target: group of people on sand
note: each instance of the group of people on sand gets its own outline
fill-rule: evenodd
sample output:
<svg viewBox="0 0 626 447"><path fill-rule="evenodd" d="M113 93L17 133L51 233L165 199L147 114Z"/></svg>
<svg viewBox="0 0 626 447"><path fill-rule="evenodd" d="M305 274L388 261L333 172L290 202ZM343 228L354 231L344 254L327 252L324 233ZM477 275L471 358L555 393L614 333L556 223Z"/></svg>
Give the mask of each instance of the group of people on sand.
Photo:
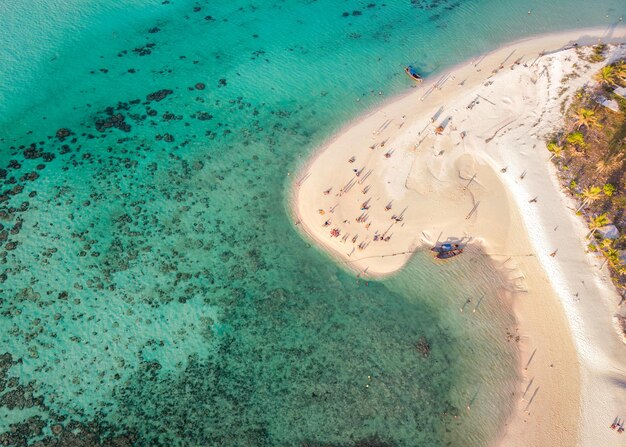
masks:
<svg viewBox="0 0 626 447"><path fill-rule="evenodd" d="M616 417L614 421L611 425L610 428L617 431L620 435L621 434L625 431L624 424L624 420L619 418L620 417Z"/></svg>
<svg viewBox="0 0 626 447"><path fill-rule="evenodd" d="M353 180L345 187L340 189L339 193L334 195L340 197L352 187ZM330 237L338 237L342 234L339 228L333 228L330 232ZM369 204L369 200L365 201L362 205L361 211L366 211L370 208ZM357 222L365 222L368 216L363 214L356 219ZM358 178L365 168L359 169L352 169L353 172ZM332 222L330 218L324 221L322 226L326 227L330 226ZM365 249L367 245L365 241L362 241L358 247L361 250ZM332 186L323 192L324 195L329 195L333 188ZM353 156L347 161L350 163L354 163L357 157ZM352 237L352 243L356 243L359 235ZM326 214L326 210L320 209L318 211L320 215ZM342 239L343 243L347 239L348 235L344 235ZM362 192L364 195L369 189L369 185ZM329 212L333 213L335 207L332 207ZM366 228L368 230L371 223L367 223ZM344 220L344 223L349 223L348 220Z"/></svg>
<svg viewBox="0 0 626 447"><path fill-rule="evenodd" d="M384 241L386 242L390 240L391 236L386 236L382 235L374 234L373 239L375 241Z"/></svg>
<svg viewBox="0 0 626 447"><path fill-rule="evenodd" d="M369 218L367 212L370 208L370 198L363 202L360 208L363 213L354 220L359 223L364 223L367 231L373 222L368 222ZM373 241L382 241L387 242L391 239L391 235L379 234L377 230L373 236ZM345 186L334 196L340 197L351 189L355 180L353 179ZM352 172L356 177L360 177L365 170L365 166L359 169L357 168L352 168ZM336 227L331 229L330 234L331 237L341 237L341 230ZM395 215L391 217L395 224L401 222L403 219L402 215L398 216ZM321 226L325 227L329 227L333 224L331 219L326 219ZM369 245L366 241L362 241L359 245L358 249L363 250ZM361 190L361 194L367 194L371 187L368 185ZM333 188L332 186L322 192L325 195L330 195ZM356 161L356 156L353 156L347 160L350 165ZM367 172L364 176L358 183L362 183L369 176L370 172ZM385 211L390 211L392 207L391 202L385 206ZM394 150L390 150L383 156L390 158ZM318 211L320 215L325 215L326 211L320 208ZM356 243L359 235L352 237L352 243ZM342 237L342 243L347 240L349 233ZM337 205L329 210L331 214ZM351 223L347 220L344 220L344 223ZM384 141L380 146L384 146ZM377 145L374 145L371 150Z"/></svg>
<svg viewBox="0 0 626 447"><path fill-rule="evenodd" d="M391 239L391 235L386 236L384 235L379 235L377 230L373 237L373 241L383 241L387 242ZM367 214L362 214L356 218L356 222L365 223L369 217ZM330 233L331 237L339 237L341 233L338 228L333 228ZM396 223L401 221L403 219L402 216L395 216L395 214L392 218ZM324 222L322 226L326 227L330 226L332 222L330 218ZM364 241L359 245L359 249L362 250L366 248L368 244L367 245ZM369 200L362 205L366 210L369 209L369 205L366 204ZM358 236L353 236L352 243L356 243ZM319 213L323 215L326 212L320 208ZM371 222L367 222L366 229L369 229ZM349 220L344 220L343 223L349 223ZM348 237L345 235L343 241ZM387 209L391 209L389 205Z"/></svg>

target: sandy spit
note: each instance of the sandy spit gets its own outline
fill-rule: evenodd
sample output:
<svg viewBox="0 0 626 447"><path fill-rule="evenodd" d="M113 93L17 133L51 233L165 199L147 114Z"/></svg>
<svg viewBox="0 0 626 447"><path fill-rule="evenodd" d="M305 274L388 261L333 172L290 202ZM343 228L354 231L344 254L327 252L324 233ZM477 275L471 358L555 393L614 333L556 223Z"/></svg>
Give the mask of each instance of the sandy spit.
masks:
<svg viewBox="0 0 626 447"><path fill-rule="evenodd" d="M608 427L616 416L626 417L626 350L612 323L619 299L605 272L599 268L602 261L585 252L585 225L572 211L574 206L561 190L543 141L562 122L561 106L602 65L582 61L575 47L599 43L626 43L626 27L612 27L545 35L509 44L428 79L409 94L396 98L342 130L303 166L293 185L292 206L296 225L346 267L365 277L387 276L400 269L416 250L427 250L441 242L479 245L511 282L521 348L520 369L523 379L515 396L516 409L494 444L505 446L580 446L618 445L621 436ZM608 58L615 58L626 50L613 44Z"/></svg>

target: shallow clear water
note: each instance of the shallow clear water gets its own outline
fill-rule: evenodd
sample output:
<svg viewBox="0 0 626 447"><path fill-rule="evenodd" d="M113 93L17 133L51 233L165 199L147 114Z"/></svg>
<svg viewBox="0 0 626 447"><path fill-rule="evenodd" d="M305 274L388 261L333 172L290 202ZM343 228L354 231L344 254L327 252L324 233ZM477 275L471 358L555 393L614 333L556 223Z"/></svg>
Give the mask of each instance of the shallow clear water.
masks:
<svg viewBox="0 0 626 447"><path fill-rule="evenodd" d="M0 5L6 24L0 31L0 172L2 179L0 321L3 356L0 361L0 441L19 446L37 440L71 446L75 436L95 446L116 435L139 446L170 445L314 446L329 445L485 445L506 418L515 375L514 325L497 274L478 252L442 265L418 254L404 271L384 281L357 281L301 236L290 222L287 202L293 173L318 145L349 120L410 86L401 68L411 62L427 75L493 48L502 42L551 29L612 24L624 10L623 2L467 1L414 1L371 3L354 1L198 2L88 2L50 0L34 4L11 1ZM423 339L431 345L430 355L424 358L415 347ZM172 91L162 97L147 96L164 88Z"/></svg>

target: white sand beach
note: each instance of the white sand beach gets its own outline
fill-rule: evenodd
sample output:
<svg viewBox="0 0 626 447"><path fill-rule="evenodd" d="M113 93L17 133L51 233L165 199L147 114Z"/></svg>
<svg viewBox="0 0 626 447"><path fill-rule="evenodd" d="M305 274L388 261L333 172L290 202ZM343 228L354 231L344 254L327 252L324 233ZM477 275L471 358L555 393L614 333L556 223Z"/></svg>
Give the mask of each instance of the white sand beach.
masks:
<svg viewBox="0 0 626 447"><path fill-rule="evenodd" d="M504 446L581 446L616 445L626 441L608 427L616 416L626 417L626 348L612 324L619 300L606 271L600 269L601 260L586 252L586 225L574 213L575 206L561 190L544 141L562 120L561 104L603 65L581 61L573 44L626 43L626 27L607 29L588 29L543 36L516 42L453 68L417 86L410 94L394 99L341 131L303 167L294 184L293 206L298 226L342 263L359 274L372 277L390 274L401 268L416 250L427 250L444 241L482 248L514 285L514 309L522 337L520 366L523 378L516 396L518 406L497 443ZM626 48L612 45L608 59L626 54Z"/></svg>

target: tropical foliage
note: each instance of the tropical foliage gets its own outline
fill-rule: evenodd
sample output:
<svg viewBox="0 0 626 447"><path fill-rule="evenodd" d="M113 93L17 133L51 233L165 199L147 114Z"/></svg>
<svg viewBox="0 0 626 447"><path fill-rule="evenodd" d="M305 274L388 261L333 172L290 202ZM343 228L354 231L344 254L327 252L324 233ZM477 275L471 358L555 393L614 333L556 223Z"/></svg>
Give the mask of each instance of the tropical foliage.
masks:
<svg viewBox="0 0 626 447"><path fill-rule="evenodd" d="M590 234L589 232L588 237L593 236L596 231L601 228L610 224L610 221L605 212L604 214L592 217L589 222Z"/></svg>
<svg viewBox="0 0 626 447"><path fill-rule="evenodd" d="M586 145L586 143L584 135L580 131L576 131L571 133L566 137L567 144L568 143L576 148L584 148Z"/></svg>
<svg viewBox="0 0 626 447"><path fill-rule="evenodd" d="M597 252L603 256L603 265L608 267L616 285L626 291L626 265L623 261L626 245L626 99L614 93L615 88L626 86L626 63L622 60L598 68L592 82L570 94L562 109L565 119L564 127L555 133L547 145L553 163L557 166L558 174L567 190L571 192L578 201L577 209L589 225L589 249ZM578 55L587 62L603 59L604 48L596 46L592 50L581 48ZM608 239L609 235L599 229L611 223L617 228L619 235L615 240ZM605 99L615 100L620 108L619 112L611 111L600 103Z"/></svg>
<svg viewBox="0 0 626 447"><path fill-rule="evenodd" d="M614 194L616 189L615 186L609 183L608 183L603 186L603 191L605 195L610 197Z"/></svg>
<svg viewBox="0 0 626 447"><path fill-rule="evenodd" d="M583 108L579 108L575 115L576 120L574 124L577 130L583 127L590 128L595 126L599 126L598 119L596 116L594 111L589 109Z"/></svg>
<svg viewBox="0 0 626 447"><path fill-rule="evenodd" d="M596 201L600 198L602 190L596 186L592 186L590 187L584 188L580 195L583 199L581 204L577 211L579 211L586 206Z"/></svg>
<svg viewBox="0 0 626 447"><path fill-rule="evenodd" d="M613 86L617 85L618 77L616 67L609 65L604 67L594 76L594 80L598 82L600 85L609 86Z"/></svg>
<svg viewBox="0 0 626 447"><path fill-rule="evenodd" d="M563 155L563 147L558 145L554 142L550 142L547 147L548 149L552 154L550 158L551 160L554 158L560 159Z"/></svg>

